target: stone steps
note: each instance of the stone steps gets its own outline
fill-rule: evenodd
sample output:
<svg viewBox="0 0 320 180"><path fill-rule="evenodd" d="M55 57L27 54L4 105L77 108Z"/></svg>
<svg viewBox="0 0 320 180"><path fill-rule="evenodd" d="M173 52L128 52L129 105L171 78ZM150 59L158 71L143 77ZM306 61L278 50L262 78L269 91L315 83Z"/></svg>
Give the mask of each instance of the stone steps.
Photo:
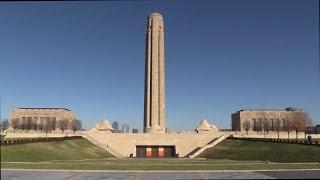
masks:
<svg viewBox="0 0 320 180"><path fill-rule="evenodd" d="M98 146L104 149L114 156L118 158L122 158L125 156L123 156L119 153L117 152L109 146L107 145L105 145L99 142L89 135L87 134L82 134L82 137L88 140L97 146Z"/></svg>
<svg viewBox="0 0 320 180"><path fill-rule="evenodd" d="M204 146L203 147L199 147L192 151L193 153L190 152L188 156L189 159L190 157L190 159L195 157L207 149L212 147L219 143L226 138L225 135L221 135L220 137L214 139Z"/></svg>

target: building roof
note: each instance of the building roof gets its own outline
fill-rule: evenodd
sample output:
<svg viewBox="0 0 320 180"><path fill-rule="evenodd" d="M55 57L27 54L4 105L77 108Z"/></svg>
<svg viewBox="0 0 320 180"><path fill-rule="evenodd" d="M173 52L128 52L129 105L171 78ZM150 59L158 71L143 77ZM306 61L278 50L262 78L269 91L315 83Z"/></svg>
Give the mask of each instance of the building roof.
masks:
<svg viewBox="0 0 320 180"><path fill-rule="evenodd" d="M303 111L303 109L296 108L290 107L283 109L243 109L239 110L239 112L242 111Z"/></svg>
<svg viewBox="0 0 320 180"><path fill-rule="evenodd" d="M206 119L205 119L201 121L199 125L196 129L196 131L211 131L213 130L218 131L218 128L214 125L210 125L207 121Z"/></svg>
<svg viewBox="0 0 320 180"><path fill-rule="evenodd" d="M106 119L105 119L100 123L96 124L95 128L98 130L113 130L113 129L110 125L109 121Z"/></svg>
<svg viewBox="0 0 320 180"><path fill-rule="evenodd" d="M149 13L149 17L156 17L163 18L163 17L160 13L156 12L154 12L150 14Z"/></svg>
<svg viewBox="0 0 320 180"><path fill-rule="evenodd" d="M18 109L33 110L59 110L60 109L70 111L72 110L65 108L59 108L45 107L40 107L36 108L32 107L33 108L29 107L22 107L20 108L15 108Z"/></svg>

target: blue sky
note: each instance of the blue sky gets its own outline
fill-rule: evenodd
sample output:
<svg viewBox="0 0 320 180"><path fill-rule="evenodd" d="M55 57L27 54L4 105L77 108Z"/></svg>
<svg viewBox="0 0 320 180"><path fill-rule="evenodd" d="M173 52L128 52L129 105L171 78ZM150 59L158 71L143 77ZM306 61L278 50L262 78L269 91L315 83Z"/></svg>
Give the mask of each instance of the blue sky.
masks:
<svg viewBox="0 0 320 180"><path fill-rule="evenodd" d="M167 126L174 130L188 129L192 131L203 117L221 128L231 128L231 113L244 108L284 108L289 106L307 109L315 123L320 123L319 43L319 14L317 1L277 0L264 1L260 0L244 1L228 0L212 1L172 1L104 2L100 1L90 2L0 2L0 93L2 100L2 117L8 116L11 107L64 107L69 108L77 113L78 118L82 120L85 128L90 128L92 124L106 117L121 124L126 123L133 127L142 129L143 113L144 62L146 18L149 13L156 11L164 16L165 28L166 94Z"/></svg>

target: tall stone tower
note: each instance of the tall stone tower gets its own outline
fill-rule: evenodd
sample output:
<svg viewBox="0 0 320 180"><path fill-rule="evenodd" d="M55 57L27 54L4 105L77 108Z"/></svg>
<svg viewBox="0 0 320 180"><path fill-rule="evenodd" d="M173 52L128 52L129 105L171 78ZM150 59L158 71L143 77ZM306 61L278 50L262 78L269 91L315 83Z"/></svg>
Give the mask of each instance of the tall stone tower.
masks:
<svg viewBox="0 0 320 180"><path fill-rule="evenodd" d="M144 133L165 133L166 129L165 124L165 76L164 53L164 27L163 18L161 14L154 12L149 15L147 19L146 44L145 81L144 107Z"/></svg>

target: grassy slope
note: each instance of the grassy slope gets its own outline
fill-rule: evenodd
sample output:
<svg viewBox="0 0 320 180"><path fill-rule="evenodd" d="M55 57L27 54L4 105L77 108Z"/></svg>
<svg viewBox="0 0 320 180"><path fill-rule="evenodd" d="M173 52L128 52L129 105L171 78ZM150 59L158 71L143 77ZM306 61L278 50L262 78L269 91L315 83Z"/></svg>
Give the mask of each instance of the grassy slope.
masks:
<svg viewBox="0 0 320 180"><path fill-rule="evenodd" d="M291 162L298 162L309 161L308 159L315 158L319 159L320 147L289 144L283 144L259 142L254 142L234 140L226 140L201 155L213 158L215 159L167 159L113 159L109 153L84 139L78 139L59 142L38 143L7 146L1 146L1 168L18 168L51 169L84 169L107 170L198 170L247 169L280 169L313 168L320 169L320 163L276 163L266 164L261 160L265 160L265 156L277 158L280 157L280 161L284 162L283 160L289 157ZM301 155L301 150L311 154L307 155ZM270 158L267 158L272 161L277 161ZM238 161L240 160L249 160L247 161ZM41 161L50 161L48 162L39 162ZM311 161L316 161L313 159Z"/></svg>
<svg viewBox="0 0 320 180"><path fill-rule="evenodd" d="M198 157L201 157L211 159L219 159L242 160L261 160L263 161L268 160L274 162L320 162L320 147L303 145L279 143L263 142L259 142L239 140L229 140L227 139L212 148L208 149L199 155Z"/></svg>
<svg viewBox="0 0 320 180"><path fill-rule="evenodd" d="M34 162L55 160L68 160L91 159L101 159L103 158L114 157L106 151L101 148L96 146L87 140L85 139L75 139L73 140L69 140L53 142L46 142L23 144L17 145L13 145L1 146L1 162L14 162L12 161L21 162L27 161Z"/></svg>

